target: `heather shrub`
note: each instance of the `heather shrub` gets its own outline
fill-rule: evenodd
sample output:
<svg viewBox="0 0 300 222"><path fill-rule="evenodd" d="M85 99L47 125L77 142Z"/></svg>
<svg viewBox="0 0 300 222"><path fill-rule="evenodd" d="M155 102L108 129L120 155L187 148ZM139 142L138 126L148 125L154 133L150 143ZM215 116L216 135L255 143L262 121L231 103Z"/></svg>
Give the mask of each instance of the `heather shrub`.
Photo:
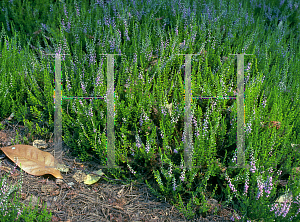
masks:
<svg viewBox="0 0 300 222"><path fill-rule="evenodd" d="M290 144L299 144L299 84L297 74L299 67L298 32L299 20L297 2L253 1L216 1L207 4L191 1L167 3L163 1L136 2L116 1L92 1L89 6L87 1L62 1L55 3L48 1L37 10L40 0L22 7L31 12L30 16L22 13L21 1L3 1L2 29L0 41L1 51L1 67L0 107L0 118L7 118L13 111L16 120L22 123L31 135L49 138L54 130L55 57L46 54L63 53L61 63L62 95L69 98L62 99L62 114L63 140L82 161L88 161L94 158L104 167L107 163L107 99L108 56L99 54L123 54L114 56L114 104L115 164L125 168L119 169L107 169L106 173L115 178L127 178L130 173L139 181L145 181L155 195L167 199L190 219L197 214L207 215L207 198L215 198L225 206L234 206L243 221L260 219L282 221L287 219L296 220L298 216L299 175L294 172L298 164L299 151ZM232 98L237 96L237 53L244 55L244 102L245 164L250 167L233 168L237 165L237 102ZM192 96L190 121L192 126L192 141L186 141L184 127L185 121L186 70L185 56L176 54L193 54L191 61L191 90ZM289 190L293 195L291 206L287 201L282 207L270 204ZM186 142L193 148L192 165L202 168L188 168L184 160ZM279 186L280 179L289 179L286 188ZM152 175L152 181L145 179L147 175Z"/></svg>

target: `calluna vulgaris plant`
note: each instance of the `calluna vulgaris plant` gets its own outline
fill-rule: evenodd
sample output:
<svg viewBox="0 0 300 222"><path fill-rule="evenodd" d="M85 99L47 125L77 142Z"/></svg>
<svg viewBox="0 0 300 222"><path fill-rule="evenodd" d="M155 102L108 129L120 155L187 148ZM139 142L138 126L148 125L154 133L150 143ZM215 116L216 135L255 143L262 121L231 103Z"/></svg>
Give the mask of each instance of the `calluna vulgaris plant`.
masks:
<svg viewBox="0 0 300 222"><path fill-rule="evenodd" d="M7 185L7 177L8 176L4 175L0 182L1 191L0 192L0 222L13 221L50 221L53 214L47 212L46 208L43 209L42 212L38 212L38 205L33 209L31 209L31 201L28 207L19 202L20 194L15 194L12 200L11 195L17 192L21 189L22 182L21 178L20 180L18 185L10 186ZM12 173L10 174L14 174L17 164L17 162ZM22 178L22 169L21 171L21 176Z"/></svg>
<svg viewBox="0 0 300 222"><path fill-rule="evenodd" d="M299 163L299 153L290 144L299 144L300 121L299 100L300 95L299 78L299 9L297 1L266 1L256 0L244 1L216 0L203 3L199 1L100 1L76 1L42 2L36 1L36 6L15 1L1 1L1 12L0 21L2 29L0 39L1 54L0 73L0 118L4 119L14 111L16 121L22 122L30 135L29 142L35 135L49 138L54 129L54 110L53 97L55 72L54 57L46 54L64 53L61 63L63 96L93 97L98 96L103 98L94 100L62 99L63 141L84 161L90 160L90 153L99 158L100 164L106 165L107 144L106 125L108 60L99 54L123 54L114 56L115 114L115 138L116 164L125 166L129 170L111 169L106 170L115 177L126 178L130 172L140 179L142 174L152 173L157 183L157 187L151 187L149 182L145 181L155 195L166 198L190 219L197 214L207 214L207 198L215 198L225 206L231 206L239 213L231 220L253 221L257 220L274 221L299 220L299 175L294 172ZM236 96L237 68L235 54L244 54L245 71L245 163L249 168L229 168L236 166L237 104L233 99L215 99L221 97ZM187 141L192 148L192 164L201 168L186 168L184 158L185 69L185 56L176 54L200 54L192 56L191 69L192 77L191 81L193 97L217 97L213 99L192 98L191 119L193 135L191 141ZM291 191L294 199L275 205L276 198ZM289 179L285 189L279 188L280 179ZM272 122L281 123L275 127L270 127Z"/></svg>

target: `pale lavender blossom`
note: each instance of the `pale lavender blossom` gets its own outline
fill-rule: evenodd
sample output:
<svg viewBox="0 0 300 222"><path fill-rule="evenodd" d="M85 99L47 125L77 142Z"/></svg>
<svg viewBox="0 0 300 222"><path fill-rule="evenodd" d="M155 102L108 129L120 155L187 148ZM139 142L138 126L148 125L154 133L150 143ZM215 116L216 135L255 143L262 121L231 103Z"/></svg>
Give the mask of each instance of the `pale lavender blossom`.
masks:
<svg viewBox="0 0 300 222"><path fill-rule="evenodd" d="M264 186L265 190L265 193L267 193L266 197L269 197L270 194L272 189L272 184L273 186L272 181L272 177L268 176L269 180L269 188L267 185L267 181L265 184L265 188Z"/></svg>
<svg viewBox="0 0 300 222"><path fill-rule="evenodd" d="M67 28L66 32L69 33L70 33L71 26L71 22L69 20L67 23Z"/></svg>
<svg viewBox="0 0 300 222"><path fill-rule="evenodd" d="M184 170L181 174L180 178L182 182L184 181L185 177L185 168Z"/></svg>
<svg viewBox="0 0 300 222"><path fill-rule="evenodd" d="M249 134L250 134L252 129L251 128L252 123L251 122L247 124L246 132Z"/></svg>
<svg viewBox="0 0 300 222"><path fill-rule="evenodd" d="M176 184L175 177L173 177L173 191L177 190L176 189Z"/></svg>
<svg viewBox="0 0 300 222"><path fill-rule="evenodd" d="M262 103L263 107L265 108L267 100L266 101L266 97L264 97L264 99Z"/></svg>
<svg viewBox="0 0 300 222"><path fill-rule="evenodd" d="M145 149L146 149L146 153L148 154L150 150L151 147L149 141L147 141Z"/></svg>
<svg viewBox="0 0 300 222"><path fill-rule="evenodd" d="M134 65L137 61L137 55L138 54L134 53L134 57L133 61Z"/></svg>
<svg viewBox="0 0 300 222"><path fill-rule="evenodd" d="M205 120L203 124L203 134L205 137L207 132L208 134L208 129L207 131L208 127L208 118L206 119Z"/></svg>
<svg viewBox="0 0 300 222"><path fill-rule="evenodd" d="M64 6L64 12L67 18L68 18L68 14L65 4Z"/></svg>
<svg viewBox="0 0 300 222"><path fill-rule="evenodd" d="M89 116L93 117L92 107L90 107L90 111Z"/></svg>
<svg viewBox="0 0 300 222"><path fill-rule="evenodd" d="M64 18L63 18L61 23L64 31L65 30L66 30L64 22Z"/></svg>
<svg viewBox="0 0 300 222"><path fill-rule="evenodd" d="M253 157L253 154L251 154L251 158L250 165L253 167L249 170L253 173L255 173L256 168L255 163L255 161Z"/></svg>
<svg viewBox="0 0 300 222"><path fill-rule="evenodd" d="M140 126L142 126L143 122L142 115L139 121L140 122Z"/></svg>
<svg viewBox="0 0 300 222"><path fill-rule="evenodd" d="M164 137L164 133L163 130L159 130L162 132L160 134L163 140Z"/></svg>
<svg viewBox="0 0 300 222"><path fill-rule="evenodd" d="M141 144L142 142L139 136L137 134L136 136L136 145L139 149L142 145Z"/></svg>
<svg viewBox="0 0 300 222"><path fill-rule="evenodd" d="M243 195L246 195L248 191L249 185L249 173L250 172L246 171L246 179L245 184L244 191Z"/></svg>
<svg viewBox="0 0 300 222"><path fill-rule="evenodd" d="M161 111L164 116L166 116L167 113L166 108L165 110L162 106L161 108Z"/></svg>
<svg viewBox="0 0 300 222"><path fill-rule="evenodd" d="M172 165L170 165L170 166L169 173L168 171L170 178L172 174Z"/></svg>
<svg viewBox="0 0 300 222"><path fill-rule="evenodd" d="M77 11L77 16L81 17L80 16L80 12L76 3L75 2L76 13Z"/></svg>
<svg viewBox="0 0 300 222"><path fill-rule="evenodd" d="M46 25L42 23L41 22L42 27L44 30L48 30Z"/></svg>
<svg viewBox="0 0 300 222"><path fill-rule="evenodd" d="M128 163L127 165L131 173L136 174L136 173L131 167Z"/></svg>
<svg viewBox="0 0 300 222"><path fill-rule="evenodd" d="M262 183L260 178L258 178L257 182L259 190L257 196L256 197L257 201L260 197L261 195L262 197L263 191L263 187L264 189L263 183Z"/></svg>
<svg viewBox="0 0 300 222"><path fill-rule="evenodd" d="M230 189L235 193L237 192L237 191L234 186L231 182L231 180L226 174L225 180L228 180Z"/></svg>
<svg viewBox="0 0 300 222"><path fill-rule="evenodd" d="M86 94L85 87L83 83L81 81L81 87L84 93Z"/></svg>

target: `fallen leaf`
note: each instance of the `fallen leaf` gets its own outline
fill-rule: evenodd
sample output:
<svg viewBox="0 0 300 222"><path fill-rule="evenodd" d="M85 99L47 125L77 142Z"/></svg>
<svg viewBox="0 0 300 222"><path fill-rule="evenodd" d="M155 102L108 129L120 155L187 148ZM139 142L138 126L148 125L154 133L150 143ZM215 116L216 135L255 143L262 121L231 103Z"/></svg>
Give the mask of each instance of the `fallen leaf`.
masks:
<svg viewBox="0 0 300 222"><path fill-rule="evenodd" d="M104 174L100 168L98 171L94 171L90 174L87 175L84 179L84 183L88 185L94 184L95 183L100 179L103 174L104 176Z"/></svg>
<svg viewBox="0 0 300 222"><path fill-rule="evenodd" d="M55 168L54 165L54 161L55 159L50 153L42 151L35 147L28 145L24 145L18 144L20 145L15 145L1 148L1 149L9 159L15 163L23 170L27 173L32 175L39 176L47 174L50 174L57 178L61 179L63 178L60 173L60 171Z"/></svg>
<svg viewBox="0 0 300 222"><path fill-rule="evenodd" d="M57 163L56 169L60 171L61 172L67 173L69 170L69 168L64 164Z"/></svg>
<svg viewBox="0 0 300 222"><path fill-rule="evenodd" d="M91 175L93 174L88 174L84 179L84 183L88 185L90 185L96 183L101 177L102 176Z"/></svg>

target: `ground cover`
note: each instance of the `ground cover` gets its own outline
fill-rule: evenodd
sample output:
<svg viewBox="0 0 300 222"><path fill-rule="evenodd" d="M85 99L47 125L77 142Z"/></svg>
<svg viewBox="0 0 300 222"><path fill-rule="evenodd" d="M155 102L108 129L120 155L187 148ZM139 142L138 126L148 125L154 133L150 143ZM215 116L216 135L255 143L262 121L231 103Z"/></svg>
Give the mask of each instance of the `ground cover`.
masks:
<svg viewBox="0 0 300 222"><path fill-rule="evenodd" d="M205 203L210 199L216 199L224 207L229 206L237 210L241 219L245 221L258 219L283 221L287 218L296 220L299 207L296 202L276 210L270 205L285 192L291 191L295 201L299 193L299 176L295 170L299 164L299 153L295 144L300 144L299 137L300 125L299 118L299 78L296 73L299 68L299 28L299 9L296 2L273 3L253 1L249 2L215 1L210 4L192 1L170 4L156 0L150 3L114 1L104 3L100 1L94 2L89 6L81 2L70 4L64 1L43 3L38 2L25 4L20 1L3 1L2 5L1 62L0 119L5 120L14 112L14 119L30 132L28 138L22 136L23 142L30 144L35 136L49 141L54 128L53 122L54 58L45 54L60 52L71 55L62 57L62 93L66 96L104 96L104 100L66 100L62 102L63 125L63 140L84 163L96 158L101 166L106 164L106 98L107 58L96 56L105 53L123 54L127 56L115 56L115 102L116 162L125 170L109 169L105 173L116 179L126 179L130 173L139 181L144 181L156 196L165 198L189 219L200 215L205 216L209 210ZM196 96L236 96L237 61L232 54L244 53L253 55L245 57L245 157L250 169L234 168L236 159L236 104L233 100L217 99L204 100L192 99L192 111L194 159L193 164L203 168L187 169L183 168L184 140L183 136L184 110L184 57L175 54L201 54L192 58L192 93ZM280 182L286 179L288 183L281 187Z"/></svg>

